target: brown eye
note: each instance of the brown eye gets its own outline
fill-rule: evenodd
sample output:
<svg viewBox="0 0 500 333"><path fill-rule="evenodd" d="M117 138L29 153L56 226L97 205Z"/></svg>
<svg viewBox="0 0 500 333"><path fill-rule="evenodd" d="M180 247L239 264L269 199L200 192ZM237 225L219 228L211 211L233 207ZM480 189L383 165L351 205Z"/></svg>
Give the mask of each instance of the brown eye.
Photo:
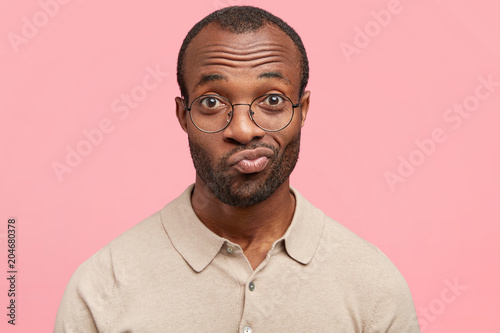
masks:
<svg viewBox="0 0 500 333"><path fill-rule="evenodd" d="M284 100L281 96L277 95L270 95L265 99L265 103L269 105L270 106L279 106Z"/></svg>
<svg viewBox="0 0 500 333"><path fill-rule="evenodd" d="M214 97L207 97L205 98L204 98L200 101L203 107L208 108L216 108L220 106L221 105L221 101L218 99Z"/></svg>

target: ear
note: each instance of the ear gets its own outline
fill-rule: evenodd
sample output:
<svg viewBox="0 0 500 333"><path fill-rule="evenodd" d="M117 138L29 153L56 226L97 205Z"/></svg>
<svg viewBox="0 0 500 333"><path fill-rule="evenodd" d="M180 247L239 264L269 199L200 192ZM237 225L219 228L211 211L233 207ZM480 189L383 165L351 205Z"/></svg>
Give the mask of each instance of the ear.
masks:
<svg viewBox="0 0 500 333"><path fill-rule="evenodd" d="M301 127L303 127L304 126L307 115L309 109L310 97L310 91L305 91L303 95L302 96L300 103L301 107L301 118L302 122L301 123Z"/></svg>
<svg viewBox="0 0 500 333"><path fill-rule="evenodd" d="M185 109L184 105L184 101L181 97L177 97L175 98L176 108L176 115L180 125L183 130L187 133L187 112Z"/></svg>

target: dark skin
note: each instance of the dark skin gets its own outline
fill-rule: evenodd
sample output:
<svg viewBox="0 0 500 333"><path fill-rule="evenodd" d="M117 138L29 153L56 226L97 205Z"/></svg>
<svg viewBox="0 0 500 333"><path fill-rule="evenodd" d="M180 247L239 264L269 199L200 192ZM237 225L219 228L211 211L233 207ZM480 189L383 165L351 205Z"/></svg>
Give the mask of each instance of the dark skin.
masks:
<svg viewBox="0 0 500 333"><path fill-rule="evenodd" d="M212 23L203 29L192 41L187 50L184 61L186 85L190 100L204 94L217 94L226 97L233 103L250 103L254 98L267 93L281 93L291 98L294 103L298 102L300 78L300 54L296 46L287 35L275 26L267 25L255 32L238 34L227 31ZM295 198L290 192L288 179L272 194L264 201L248 207L236 207L228 205L218 200L197 173L195 185L191 200L194 211L205 226L218 235L240 245L251 266L255 270L265 258L273 243L284 235L291 222L295 207ZM228 127L221 132L210 134L198 130L192 123L184 107L184 100L179 97L175 99L177 117L182 128L188 135L190 139L205 150L213 161L219 161L223 155L235 147L252 143L265 143L278 148L281 153L304 125L309 106L310 92L306 90L300 101L301 106L297 110L289 126L278 132L266 132L254 124L248 114L248 106L236 106L233 118ZM229 169L227 173L234 181L234 187L246 177L233 169ZM252 175L256 181L264 179L268 174L269 164L265 169Z"/></svg>

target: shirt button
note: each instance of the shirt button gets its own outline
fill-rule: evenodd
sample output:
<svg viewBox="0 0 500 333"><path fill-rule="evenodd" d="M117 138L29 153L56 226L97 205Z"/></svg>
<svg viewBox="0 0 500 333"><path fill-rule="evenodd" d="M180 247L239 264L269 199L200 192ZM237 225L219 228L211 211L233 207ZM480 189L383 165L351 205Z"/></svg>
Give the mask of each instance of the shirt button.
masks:
<svg viewBox="0 0 500 333"><path fill-rule="evenodd" d="M244 327L242 332L245 333L250 333L252 332L252 328L248 326L246 326Z"/></svg>
<svg viewBox="0 0 500 333"><path fill-rule="evenodd" d="M234 248L230 247L227 247L227 252L232 253L234 252Z"/></svg>
<svg viewBox="0 0 500 333"><path fill-rule="evenodd" d="M254 291L255 287L255 284L252 282L250 282L249 285L249 289L250 291Z"/></svg>

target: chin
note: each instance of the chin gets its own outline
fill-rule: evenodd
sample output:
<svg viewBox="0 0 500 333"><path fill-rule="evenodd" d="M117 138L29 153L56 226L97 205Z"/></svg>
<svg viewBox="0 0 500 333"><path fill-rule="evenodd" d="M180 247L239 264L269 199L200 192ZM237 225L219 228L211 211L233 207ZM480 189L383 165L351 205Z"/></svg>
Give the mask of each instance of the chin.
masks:
<svg viewBox="0 0 500 333"><path fill-rule="evenodd" d="M256 173L251 175L247 175L243 180L232 182L231 184L225 183L226 184L216 183L207 184L208 186L220 201L231 206L238 207L249 207L267 200L287 178L281 179L281 177L275 177L269 176L262 180L255 179Z"/></svg>

